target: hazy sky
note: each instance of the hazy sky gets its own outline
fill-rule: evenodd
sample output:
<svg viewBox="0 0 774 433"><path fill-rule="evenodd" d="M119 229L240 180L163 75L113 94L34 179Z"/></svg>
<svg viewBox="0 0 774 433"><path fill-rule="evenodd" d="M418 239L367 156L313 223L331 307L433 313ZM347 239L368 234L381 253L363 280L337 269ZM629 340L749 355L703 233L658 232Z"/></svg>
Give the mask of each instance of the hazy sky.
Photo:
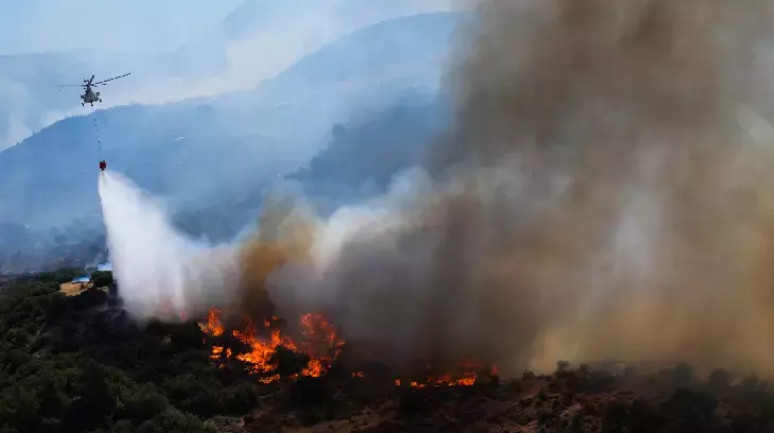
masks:
<svg viewBox="0 0 774 433"><path fill-rule="evenodd" d="M64 50L82 48L108 49L112 51L136 52L141 51L161 51L173 49L221 22L243 0L2 0L0 7L0 54Z"/></svg>
<svg viewBox="0 0 774 433"><path fill-rule="evenodd" d="M353 31L380 21L420 13L448 10L461 0L0 0L0 55L90 49L98 52L76 53L64 59L50 55L39 62L28 59L0 58L0 150L21 141L42 128L67 116L80 113L82 107L73 93L67 101L61 92L44 92L52 77L67 76L69 82L91 74L117 75L113 53L150 54L174 50L189 42L193 44L177 60L193 73L205 64L210 72L189 78L179 76L164 63L143 62L144 56L132 57L132 78L114 84L101 109L134 103L158 104L252 88L263 80L279 73L304 56ZM233 12L234 20L225 20Z"/></svg>

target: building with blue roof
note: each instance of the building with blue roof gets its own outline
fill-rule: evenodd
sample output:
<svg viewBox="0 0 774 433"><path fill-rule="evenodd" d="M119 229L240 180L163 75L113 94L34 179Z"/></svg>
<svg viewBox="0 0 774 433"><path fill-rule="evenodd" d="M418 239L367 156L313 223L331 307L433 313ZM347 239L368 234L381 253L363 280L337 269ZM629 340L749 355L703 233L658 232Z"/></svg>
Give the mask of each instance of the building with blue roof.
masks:
<svg viewBox="0 0 774 433"><path fill-rule="evenodd" d="M85 276L80 276L72 280L72 283L87 283L89 282L91 278L90 275L83 275Z"/></svg>

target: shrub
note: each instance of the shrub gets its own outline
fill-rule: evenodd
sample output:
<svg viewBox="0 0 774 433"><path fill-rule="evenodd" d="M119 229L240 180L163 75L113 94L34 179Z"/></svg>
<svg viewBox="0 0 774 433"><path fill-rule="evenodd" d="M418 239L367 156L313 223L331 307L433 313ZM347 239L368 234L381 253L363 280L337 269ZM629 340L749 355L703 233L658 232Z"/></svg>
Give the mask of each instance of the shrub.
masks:
<svg viewBox="0 0 774 433"><path fill-rule="evenodd" d="M108 271L97 271L92 274L91 279L94 286L98 288L103 287L107 287L113 284L114 280L112 272Z"/></svg>
<svg viewBox="0 0 774 433"><path fill-rule="evenodd" d="M146 421L139 425L137 429L137 433L215 433L209 429L196 417L192 415L183 413L175 409L169 409L150 420Z"/></svg>
<svg viewBox="0 0 774 433"><path fill-rule="evenodd" d="M727 371L720 369L716 369L710 374L709 379L709 384L711 389L718 391L726 390L730 387L731 379L731 375Z"/></svg>
<svg viewBox="0 0 774 433"><path fill-rule="evenodd" d="M143 421L151 419L155 417L166 410L168 406L168 401L164 396L158 393L154 386L146 384L139 387L132 393L128 396L123 408L122 417L139 421Z"/></svg>

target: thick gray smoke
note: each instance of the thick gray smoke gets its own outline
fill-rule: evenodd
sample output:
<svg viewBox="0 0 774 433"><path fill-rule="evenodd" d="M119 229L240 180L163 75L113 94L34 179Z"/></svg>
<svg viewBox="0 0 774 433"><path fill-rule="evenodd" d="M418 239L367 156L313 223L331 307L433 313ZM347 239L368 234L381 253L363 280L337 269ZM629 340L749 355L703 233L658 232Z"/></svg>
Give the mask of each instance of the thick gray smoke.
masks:
<svg viewBox="0 0 774 433"><path fill-rule="evenodd" d="M457 126L438 147L436 164L443 174L434 181L420 172L408 173L388 196L362 206L341 210L321 225L312 247L313 264L288 264L272 275L271 295L285 313L319 308L331 314L352 340L360 338L381 344L400 362L421 354L451 365L467 358L496 362L505 373L552 367L557 360L586 361L604 358L657 361L689 361L701 367L751 368L765 375L773 372L774 277L770 263L774 256L774 142L767 122L756 114L766 108L754 104L762 67L755 55L771 17L770 1L670 0L547 0L535 1L489 0L479 7L478 21L464 31L465 48L448 82L458 99Z"/></svg>

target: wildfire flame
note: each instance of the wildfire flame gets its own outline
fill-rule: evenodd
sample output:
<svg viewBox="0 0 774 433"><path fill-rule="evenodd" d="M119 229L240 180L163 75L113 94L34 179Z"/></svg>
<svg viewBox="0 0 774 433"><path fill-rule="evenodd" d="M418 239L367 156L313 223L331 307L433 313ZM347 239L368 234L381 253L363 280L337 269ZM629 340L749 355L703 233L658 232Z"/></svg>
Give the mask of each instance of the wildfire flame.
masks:
<svg viewBox="0 0 774 433"><path fill-rule="evenodd" d="M415 388L438 387L472 386L477 383L480 374L487 370L479 363L467 361L461 364L461 371L456 374L446 374L438 376L428 374L423 381L413 380L407 381L409 387ZM489 376L499 376L499 370L496 364L492 364L488 369ZM404 383L401 379L395 379L394 384L399 387ZM432 366L427 365L428 372Z"/></svg>
<svg viewBox="0 0 774 433"><path fill-rule="evenodd" d="M263 322L264 330L269 331L268 339L257 336L259 330L249 320L245 329L232 331L231 335L237 340L250 347L250 352L235 355L236 359L249 365L249 371L255 374L264 375L258 380L267 384L280 380L280 375L274 373L278 367L275 355L280 347L296 353L307 355L310 359L306 366L301 372L302 376L318 377L326 373L346 342L338 336L335 328L323 315L310 313L301 316L299 322L303 339L298 343L290 337L282 334L280 329L274 328L274 323L279 319L275 316ZM209 312L206 324L200 324L200 328L210 337L220 337L226 332L220 320L221 311L213 307ZM214 345L211 350L210 358L215 361L223 360L224 346ZM225 358L229 360L232 356L231 349L226 349Z"/></svg>
<svg viewBox="0 0 774 433"><path fill-rule="evenodd" d="M303 347L303 352L311 358L307 366L301 373L306 376L319 377L329 369L334 360L338 357L345 343L337 334L334 326L322 314L310 314L302 315L300 321L304 338Z"/></svg>
<svg viewBox="0 0 774 433"><path fill-rule="evenodd" d="M233 356L232 351L216 344L212 346L210 357L213 361L218 362L234 358L247 364L250 372L260 376L258 380L262 383L267 384L279 381L281 377L277 372L278 364L275 355L280 347L309 357L308 363L300 372L300 376L319 377L325 374L342 351L346 341L338 335L336 328L324 315L316 313L309 313L301 316L299 320L301 338L297 341L281 332L275 325L279 319L275 316L262 322L263 329L258 329L249 319L243 330L235 330L230 333L235 339L249 347L250 351ZM474 385L478 379L481 369L479 364L467 362L462 365L462 373L453 375L449 374L438 376L428 374L424 381L411 380L405 381L413 388L468 386ZM221 311L215 308L211 308L207 317L207 322L198 324L204 333L211 337L220 337L226 335L226 331L220 319ZM352 372L353 379L366 377L362 371ZM489 370L491 375L498 375L497 365L492 365ZM403 382L399 379L395 379L395 385L400 387ZM293 374L290 379L298 378L299 374Z"/></svg>
<svg viewBox="0 0 774 433"><path fill-rule="evenodd" d="M207 324L199 324L200 329L206 334L216 337L220 336L226 331L220 321L219 316L221 313L221 311L215 308L211 308L208 314L207 320Z"/></svg>
<svg viewBox="0 0 774 433"><path fill-rule="evenodd" d="M414 380L409 382L409 387L416 388L437 387L471 386L475 384L478 378L478 374L471 371L462 373L461 377L457 378L453 378L452 375L448 374L438 377L428 377L425 381L421 382ZM399 378L394 381L396 386L400 387L402 382Z"/></svg>

